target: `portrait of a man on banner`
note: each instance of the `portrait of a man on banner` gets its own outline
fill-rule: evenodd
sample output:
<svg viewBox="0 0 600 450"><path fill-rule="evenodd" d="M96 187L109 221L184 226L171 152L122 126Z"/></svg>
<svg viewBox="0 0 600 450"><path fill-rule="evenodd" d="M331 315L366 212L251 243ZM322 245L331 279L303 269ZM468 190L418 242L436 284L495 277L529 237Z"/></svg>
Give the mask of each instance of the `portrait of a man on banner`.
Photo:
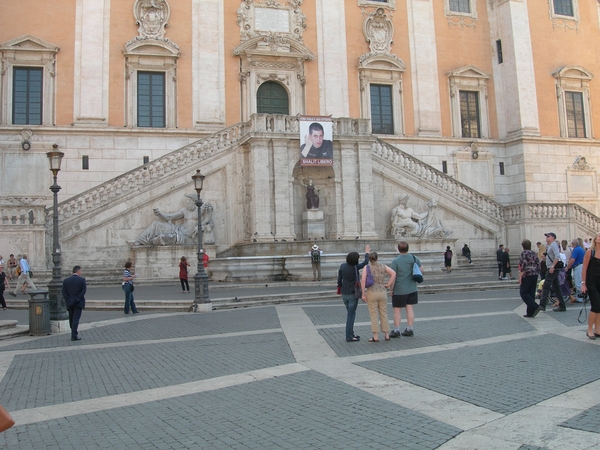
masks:
<svg viewBox="0 0 600 450"><path fill-rule="evenodd" d="M313 165L311 166L333 165L332 122L325 120L318 120L322 118L308 117L302 117L300 123L300 142L301 140L300 155L301 165Z"/></svg>

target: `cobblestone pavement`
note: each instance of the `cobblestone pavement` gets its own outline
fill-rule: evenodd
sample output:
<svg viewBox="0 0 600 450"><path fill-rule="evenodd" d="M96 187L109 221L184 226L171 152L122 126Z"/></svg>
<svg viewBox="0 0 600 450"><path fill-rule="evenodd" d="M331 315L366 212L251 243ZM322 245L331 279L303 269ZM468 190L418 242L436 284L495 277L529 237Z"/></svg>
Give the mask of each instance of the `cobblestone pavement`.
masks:
<svg viewBox="0 0 600 450"><path fill-rule="evenodd" d="M9 410L18 424L0 436L0 449L329 449L600 449L600 342L585 338L585 326L577 321L581 306L571 307L566 313L542 312L534 319L522 318L525 309L515 289L481 292L421 295L416 310L415 336L368 344L371 329L366 305L360 303L354 331L363 337L359 343L344 342L345 311L341 301L297 303L204 313L148 313L128 317L116 311L84 312L79 342L71 342L69 333L43 337L21 337L0 342L0 403ZM26 319L26 311L8 311L21 322Z"/></svg>

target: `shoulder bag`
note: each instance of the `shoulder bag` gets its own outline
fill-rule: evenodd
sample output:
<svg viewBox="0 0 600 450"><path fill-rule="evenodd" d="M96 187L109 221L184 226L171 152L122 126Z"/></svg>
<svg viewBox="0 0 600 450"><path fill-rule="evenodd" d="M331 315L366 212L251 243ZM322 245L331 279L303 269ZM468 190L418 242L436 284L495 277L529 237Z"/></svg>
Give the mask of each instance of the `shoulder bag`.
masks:
<svg viewBox="0 0 600 450"><path fill-rule="evenodd" d="M418 283L422 283L424 280L422 273L416 261L415 255L411 255L413 256L414 265L413 263L413 280Z"/></svg>
<svg viewBox="0 0 600 450"><path fill-rule="evenodd" d="M361 299L362 297L362 289L360 280L357 266L355 266L355 298L357 299Z"/></svg>
<svg viewBox="0 0 600 450"><path fill-rule="evenodd" d="M366 268L367 273L366 277L365 288L367 288L371 287L374 283L374 281L369 265L367 265Z"/></svg>

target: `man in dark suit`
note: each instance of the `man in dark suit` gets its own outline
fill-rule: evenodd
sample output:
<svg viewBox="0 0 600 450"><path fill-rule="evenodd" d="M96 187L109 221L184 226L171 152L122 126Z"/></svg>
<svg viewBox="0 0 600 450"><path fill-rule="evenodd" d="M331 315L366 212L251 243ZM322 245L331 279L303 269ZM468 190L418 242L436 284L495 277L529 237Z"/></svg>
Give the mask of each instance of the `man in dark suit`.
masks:
<svg viewBox="0 0 600 450"><path fill-rule="evenodd" d="M77 265L72 268L73 275L67 278L63 281L62 294L65 300L69 316L69 322L71 329L71 341L77 341L82 339L78 337L78 326L82 311L85 307L86 280L81 275L81 267Z"/></svg>

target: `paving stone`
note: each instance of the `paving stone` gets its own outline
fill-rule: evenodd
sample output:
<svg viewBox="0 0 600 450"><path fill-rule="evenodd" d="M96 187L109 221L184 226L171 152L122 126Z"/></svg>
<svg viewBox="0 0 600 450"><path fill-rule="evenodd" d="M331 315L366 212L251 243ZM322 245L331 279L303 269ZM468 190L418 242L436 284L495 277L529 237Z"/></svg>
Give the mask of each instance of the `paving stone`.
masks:
<svg viewBox="0 0 600 450"><path fill-rule="evenodd" d="M510 414L596 380L600 379L600 372L597 368L598 347L555 335L549 335L441 352L436 352L413 356L399 357L357 364L366 368L503 414ZM501 327L494 319L494 328ZM560 365L551 363L560 360Z"/></svg>
<svg viewBox="0 0 600 450"><path fill-rule="evenodd" d="M210 341L158 343L158 344L82 350L75 355L71 352L24 355L16 356L0 384L0 404L11 410L16 410L119 394L167 386L296 362L282 332L216 339ZM48 385L54 386L54 390L47 390Z"/></svg>
<svg viewBox="0 0 600 450"><path fill-rule="evenodd" d="M40 339L33 339L29 342L2 347L0 351L8 351L56 347L76 345L83 346L91 344L96 344L122 342L132 342L146 340L150 336L154 339L164 339L211 335L236 331L251 331L280 328L280 323L274 306L242 310L215 311L208 314L191 313L122 323L98 327L79 332L82 340L72 344L69 334L59 334Z"/></svg>
<svg viewBox="0 0 600 450"><path fill-rule="evenodd" d="M354 331L361 337L361 341L349 343L345 341L345 325L334 328L328 328L318 329L319 333L327 342L338 356L342 357L376 353L382 353L390 351L424 347L475 340L531 331L535 330L531 324L517 314L500 314L493 317L452 318L451 316L443 320L416 322L414 330L415 336L409 337L392 338L389 342L384 341L382 332L379 336L380 343L370 343L366 341L372 334L371 325L355 326ZM407 323L404 316L401 328L404 329Z"/></svg>
<svg viewBox="0 0 600 450"><path fill-rule="evenodd" d="M600 433L600 404L593 407L564 422L560 424L560 426L577 430L585 431L595 433Z"/></svg>

